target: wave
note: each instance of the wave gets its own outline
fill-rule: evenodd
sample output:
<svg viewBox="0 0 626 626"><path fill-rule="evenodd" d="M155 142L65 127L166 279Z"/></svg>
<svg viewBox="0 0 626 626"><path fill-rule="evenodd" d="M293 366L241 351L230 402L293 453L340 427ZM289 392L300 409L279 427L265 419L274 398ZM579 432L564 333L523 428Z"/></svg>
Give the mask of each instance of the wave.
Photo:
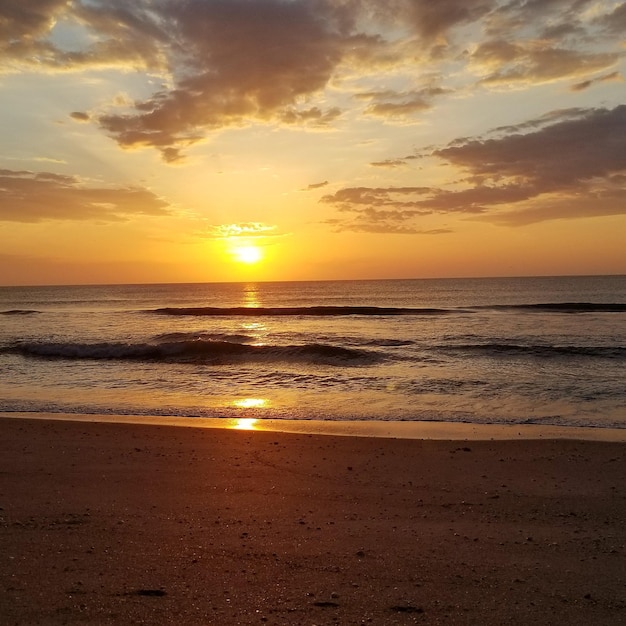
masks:
<svg viewBox="0 0 626 626"><path fill-rule="evenodd" d="M158 335L154 338L158 341L192 341L196 340L219 341L241 344L246 343L253 343L256 339L252 336L243 334L192 332L173 332Z"/></svg>
<svg viewBox="0 0 626 626"><path fill-rule="evenodd" d="M269 316L346 316L354 315L365 316L430 315L440 315L460 312L458 310L435 308L411 308L368 306L309 306L305 307L184 307L180 308L174 307L168 307L156 309L150 312L161 315L182 316L248 316L252 317Z"/></svg>
<svg viewBox="0 0 626 626"><path fill-rule="evenodd" d="M612 347L606 346L561 346L539 345L526 345L499 343L490 343L486 344L467 344L444 346L437 346L437 350L451 353L460 352L485 356L499 357L514 356L524 356L542 358L567 357L587 357L617 359L626 359L626 347L616 346Z"/></svg>
<svg viewBox="0 0 626 626"><path fill-rule="evenodd" d="M147 312L160 315L175 316L222 317L303 316L321 317L328 316L429 316L469 314L479 311L506 311L517 312L521 311L551 313L626 313L626 303L557 302L555 303L543 303L499 304L447 308L364 306L331 306L321 305L297 307L169 307L155 309Z"/></svg>
<svg viewBox="0 0 626 626"><path fill-rule="evenodd" d="M613 313L626 312L626 303L602 303L580 302L563 302L561 303L516 304L512 305L488 305L475 308L480 309L501 310L522 311L553 312L572 313L582 313L609 312Z"/></svg>
<svg viewBox="0 0 626 626"><path fill-rule="evenodd" d="M13 310L0 311L1 316L2 315L26 315L37 314L40 312L36 310L15 309L11 309Z"/></svg>
<svg viewBox="0 0 626 626"><path fill-rule="evenodd" d="M20 342L0 349L0 353L20 355L24 357L72 360L104 360L153 361L171 363L203 363L213 365L223 365L246 362L294 362L299 364L354 366L372 365L383 360L383 356L376 352L317 343L281 346L273 345L248 345L241 343L200 339L131 344L106 342L102 343Z"/></svg>
<svg viewBox="0 0 626 626"><path fill-rule="evenodd" d="M363 346L364 345L375 347L401 347L415 345L415 341L411 340L389 339L372 339L363 342Z"/></svg>

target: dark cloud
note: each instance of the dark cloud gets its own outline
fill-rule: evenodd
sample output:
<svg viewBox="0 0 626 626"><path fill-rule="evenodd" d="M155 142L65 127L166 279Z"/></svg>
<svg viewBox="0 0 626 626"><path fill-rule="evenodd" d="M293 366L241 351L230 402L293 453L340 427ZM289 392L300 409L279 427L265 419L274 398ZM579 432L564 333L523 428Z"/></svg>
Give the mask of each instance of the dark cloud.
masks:
<svg viewBox="0 0 626 626"><path fill-rule="evenodd" d="M355 230L373 229L390 223L400 228L416 230L419 217L434 213L445 214L455 213L490 222L511 225L523 225L546 220L626 214L626 132L626 104L612 109L571 109L558 111L520 125L496 129L501 136L489 139L463 139L433 151L431 155L460 170L464 175L465 188L458 189L459 181L450 189L422 187L346 188L321 198L323 202L335 206L340 213L351 213L355 219L351 222L340 221L347 229L351 223Z"/></svg>
<svg viewBox="0 0 626 626"><path fill-rule="evenodd" d="M570 90L575 92L579 91L583 91L599 83L614 81L623 81L623 78L619 72L615 71L598 77L579 82L571 86Z"/></svg>
<svg viewBox="0 0 626 626"><path fill-rule="evenodd" d="M505 211L487 216L478 216L476 220L482 220L505 226L518 227L545 221L560 219L603 217L614 215L624 215L626 211L626 190L623 185L612 189L609 185L603 184L595 188L591 185L581 186L577 191L574 187L566 194L559 196L544 196L527 203L522 208Z"/></svg>
<svg viewBox="0 0 626 626"><path fill-rule="evenodd" d="M621 4L615 6L614 10L610 13L597 19L599 23L607 32L618 35L623 35L626 31L626 2L622 2Z"/></svg>
<svg viewBox="0 0 626 626"><path fill-rule="evenodd" d="M434 2L430 0L407 0L403 4L409 20L421 38L426 41L435 40L447 34L450 29L458 26L475 22L490 12L496 5L495 0L438 0Z"/></svg>
<svg viewBox="0 0 626 626"><path fill-rule="evenodd" d="M85 186L75 177L46 172L5 170L0 170L0 221L7 221L31 223L47 220L91 220L104 222L119 221L134 215L165 215L169 213L168 204L148 190L139 187L111 188Z"/></svg>
<svg viewBox="0 0 626 626"><path fill-rule="evenodd" d="M496 199L486 199L483 205L485 211L491 211L498 205L509 205L506 213L490 213L480 219L513 225L520 225L552 219L593 217L626 213L623 177L626 171L626 104L610 110L602 109L579 110L575 116L524 134L516 133L497 139L468 141L462 145L448 147L435 151L435 155L465 170L475 186L470 191L442 193L429 206L447 211L466 211L471 204L467 203L466 193L494 194Z"/></svg>
<svg viewBox="0 0 626 626"><path fill-rule="evenodd" d="M597 74L613 75L624 52L618 48L626 19L626 3L599 5L590 0L393 0L383 3L372 0L104 0L13 0L0 4L0 71L68 71L114 67L127 71L150 71L157 75L163 85L152 94L131 104L103 104L99 111L68 113L77 121L92 121L124 148L150 147L159 150L167 163L181 160L185 148L205 139L214 130L257 123L309 126L318 129L330 127L342 116L342 109L325 97L338 86L357 96L353 101L361 113L389 120L414 120L432 109L439 99L461 89L465 93L476 87L500 88L513 84L527 85L559 80L577 81L572 89L580 91L598 82ZM468 66L480 74L478 81L462 71ZM80 35L63 42L63 28ZM447 85L463 75L468 83ZM476 43L467 40L470 26ZM383 86L372 91L374 81ZM457 65L451 76L450 63Z"/></svg>
<svg viewBox="0 0 626 626"><path fill-rule="evenodd" d="M397 187L379 188L355 187L342 189L333 194L324 196L320 201L335 206L343 216L326 222L339 231L397 234L426 234L414 224L416 218L433 212L423 206L423 196L432 192L431 188L419 187Z"/></svg>
<svg viewBox="0 0 626 626"><path fill-rule="evenodd" d="M307 191L322 188L328 185L328 181L321 181L323 182L309 184L306 189Z"/></svg>
<svg viewBox="0 0 626 626"><path fill-rule="evenodd" d="M565 32L578 32L581 13L596 0L511 0L500 3L488 17L487 22L489 35L501 35L507 32L513 34L520 30L530 30L539 26L545 32L551 29L558 29L565 25Z"/></svg>
<svg viewBox="0 0 626 626"><path fill-rule="evenodd" d="M397 209L415 205L414 201L408 201L404 199L408 196L420 196L431 193L432 189L428 187L390 187L382 188L355 187L342 189L333 194L322 197L323 202L334 204L345 210L351 210L356 205L364 205L370 207L393 207Z"/></svg>
<svg viewBox="0 0 626 626"><path fill-rule="evenodd" d="M0 41L5 50L21 40L36 39L48 33L54 25L56 16L67 8L67 0L40 0L36 2L27 0L5 0L0 7Z"/></svg>
<svg viewBox="0 0 626 626"><path fill-rule="evenodd" d="M482 84L492 86L520 83L533 84L587 76L611 68L622 58L617 41L606 36L606 21L610 15L604 14L594 18L584 16L587 9L593 14L609 10L608 4L604 7L592 0L514 0L501 4L485 18L486 36L476 47L470 57L471 63L483 71Z"/></svg>
<svg viewBox="0 0 626 626"><path fill-rule="evenodd" d="M81 8L83 19L112 40L127 41L133 35L129 59L139 55L147 65L168 67L175 85L135 104L131 109L99 116L100 126L124 148L147 146L159 149L167 162L180 160L184 148L204 139L211 130L258 121L327 128L341 116L341 109L307 105L307 100L324 91L346 62L367 71L407 61L412 54L409 42L430 50L430 58L446 59L454 30L479 21L489 28L490 37L479 44L467 60L485 71L480 84L495 86L514 83L537 83L588 76L612 67L620 59L619 52L587 49L581 42L590 41L598 24L582 24L579 14L592 0L569 1L560 0L500 2L493 0L392 0L384 5L370 0L295 0L189 0L151 5L140 1L130 6L119 1L112 3L97 2ZM385 119L411 119L433 108L437 99L453 92L438 78L433 85L403 91L390 89L357 94L366 104L363 113ZM396 45L390 26L406 33L405 45ZM527 33L530 25L547 33L543 40Z"/></svg>
<svg viewBox="0 0 626 626"><path fill-rule="evenodd" d="M492 130L489 134L503 134L508 135L528 130L535 130L553 124L569 120L576 120L588 115L589 110L584 108L575 108L561 109L551 111L537 118L526 121L518 124L499 127ZM464 145L471 141L471 138L462 138L455 141L449 145ZM431 152L437 150L433 146Z"/></svg>
<svg viewBox="0 0 626 626"><path fill-rule="evenodd" d="M526 42L511 43L503 40L494 40L481 44L472 55L472 61L476 64L490 69L481 82L486 85L508 84L521 82L530 83L547 82L560 79L587 75L610 67L616 64L620 58L619 53L591 53L557 47L548 43Z"/></svg>
<svg viewBox="0 0 626 626"><path fill-rule="evenodd" d="M18 0L12 0L0 3L0 73L15 71L19 66L27 64L36 65L44 60L50 59L54 62L59 52L46 38L55 25L56 17L67 9L67 0L41 0L37 2L26 0L22 3Z"/></svg>
<svg viewBox="0 0 626 626"><path fill-rule="evenodd" d="M334 107L326 111L321 110L317 107L313 107L305 110L289 109L285 110L279 117L280 121L286 124L309 124L316 127L324 127L328 126L339 117L341 116L341 109Z"/></svg>
<svg viewBox="0 0 626 626"><path fill-rule="evenodd" d="M387 118L404 118L411 117L415 114L428 110L432 108L435 97L449 93L449 90L439 87L426 87L421 89L403 92L389 90L374 92L366 92L358 94L355 98L371 102L365 110L365 114Z"/></svg>
<svg viewBox="0 0 626 626"><path fill-rule="evenodd" d="M178 53L180 70L176 87L135 105L135 111L101 116L98 123L123 147L152 146L162 150L168 148L175 150L200 140L206 130L240 125L250 119L269 120L275 119L283 123L325 125L337 118L341 112L336 108L324 111L317 107L299 108L296 104L326 87L350 40L341 31L345 24L336 19L333 13L317 2L286 2L278 0L189 0L183 3L168 3L164 10L171 38L186 43Z"/></svg>
<svg viewBox="0 0 626 626"><path fill-rule="evenodd" d="M374 167L389 168L394 168L401 167L406 165L406 161L403 159L388 159L380 161L372 162L371 161L370 166Z"/></svg>
<svg viewBox="0 0 626 626"><path fill-rule="evenodd" d="M75 111L75 112L70 113L70 117L75 120L81 122L86 122L90 120L90 116L87 113Z"/></svg>
<svg viewBox="0 0 626 626"><path fill-rule="evenodd" d="M14 71L24 67L30 70L73 71L91 67L109 67L114 66L138 69L164 70L166 66L161 44L165 38L155 11L150 11L149 2L134 2L132 8L119 0L92 3L63 0L12 0L0 4L0 71ZM51 32L58 23L66 25L82 25L91 32L90 43L79 49L66 49L55 43Z"/></svg>
<svg viewBox="0 0 626 626"><path fill-rule="evenodd" d="M575 119L564 120L544 127L537 131L524 134L517 133L498 139L468 141L461 145L448 147L435 151L434 154L450 163L468 170L473 178L488 179L495 181L510 180L531 182L539 191L559 190L570 184L596 177L606 176L626 169L626 105L621 105L611 110L597 109L581 111Z"/></svg>

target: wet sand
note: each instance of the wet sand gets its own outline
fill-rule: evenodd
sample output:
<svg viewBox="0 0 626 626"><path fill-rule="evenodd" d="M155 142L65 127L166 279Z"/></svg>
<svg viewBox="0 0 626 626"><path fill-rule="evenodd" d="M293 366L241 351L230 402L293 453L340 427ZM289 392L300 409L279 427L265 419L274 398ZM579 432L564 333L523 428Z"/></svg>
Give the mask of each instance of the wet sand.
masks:
<svg viewBox="0 0 626 626"><path fill-rule="evenodd" d="M558 439L470 440L422 440L143 425L0 418L0 624L412 624L626 624L626 443Z"/></svg>

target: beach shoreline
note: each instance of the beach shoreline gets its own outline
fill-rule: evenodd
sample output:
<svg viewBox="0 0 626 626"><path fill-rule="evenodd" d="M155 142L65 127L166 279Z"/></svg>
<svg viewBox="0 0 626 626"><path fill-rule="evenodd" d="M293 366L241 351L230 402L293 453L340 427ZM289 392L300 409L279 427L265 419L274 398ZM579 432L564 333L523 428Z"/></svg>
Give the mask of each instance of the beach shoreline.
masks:
<svg viewBox="0 0 626 626"><path fill-rule="evenodd" d="M299 434L408 439L461 440L510 440L561 439L600 441L626 442L626 429L543 425L537 424L479 424L463 422L417 421L338 420L238 418L219 418L137 415L34 412L0 412L0 419L28 419L163 426L210 429L243 430Z"/></svg>
<svg viewBox="0 0 626 626"><path fill-rule="evenodd" d="M13 624L319 624L615 624L624 623L626 604L626 529L626 449L623 442L556 439L450 440L344 436L106 422L0 418L3 450L0 460L0 582L3 598L0 621Z"/></svg>

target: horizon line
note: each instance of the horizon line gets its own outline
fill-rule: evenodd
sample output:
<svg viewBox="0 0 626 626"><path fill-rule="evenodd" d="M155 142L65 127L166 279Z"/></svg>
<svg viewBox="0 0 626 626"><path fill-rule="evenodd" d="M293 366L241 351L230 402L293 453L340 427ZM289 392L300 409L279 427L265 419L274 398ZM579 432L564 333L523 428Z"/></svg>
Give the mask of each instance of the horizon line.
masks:
<svg viewBox="0 0 626 626"><path fill-rule="evenodd" d="M20 284L0 284L0 289L23 288L66 287L126 287L172 285L222 285L296 283L321 283L399 281L438 281L471 280L534 279L544 278L549 279L572 278L593 278L626 277L626 274L618 273L616 274L553 274L478 276L424 277L400 278L355 278L271 280L208 281L170 281L111 283L106 282L90 283L42 283Z"/></svg>

